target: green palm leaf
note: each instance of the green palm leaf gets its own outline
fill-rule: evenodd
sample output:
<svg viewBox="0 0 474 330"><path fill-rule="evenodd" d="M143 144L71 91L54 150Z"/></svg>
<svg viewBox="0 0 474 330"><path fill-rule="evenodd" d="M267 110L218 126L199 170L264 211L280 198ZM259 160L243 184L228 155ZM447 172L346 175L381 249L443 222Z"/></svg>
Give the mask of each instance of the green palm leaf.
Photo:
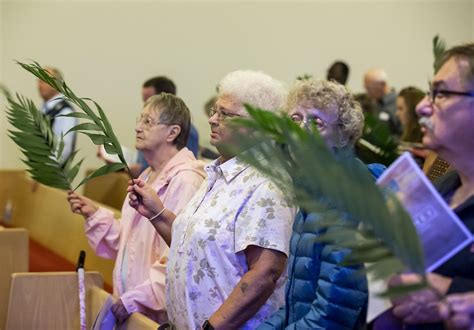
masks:
<svg viewBox="0 0 474 330"><path fill-rule="evenodd" d="M7 116L10 123L17 130L9 130L9 136L19 147L26 159L23 160L32 178L46 185L62 189L72 189L72 182L77 175L83 160L73 164L73 160L77 153L73 153L63 165L61 157L64 146L63 137L55 137L51 129L51 121L35 107L32 101L18 95L16 102L5 89L1 88L6 97L9 105ZM76 186L74 190L92 178L110 173L127 167L120 144L104 112L98 104L91 100L77 97L74 93L65 83L56 79L37 63L29 64L17 62L22 67L64 95L66 99L77 105L84 113L75 112L64 116L77 118L84 121L69 130L66 134L75 131L87 135L96 146L102 144L111 153L117 154L122 162L103 166L86 177ZM87 103L86 100L93 102L98 112L98 116Z"/></svg>
<svg viewBox="0 0 474 330"><path fill-rule="evenodd" d="M294 190L294 203L308 212L316 212L324 214L324 221L319 224L324 233L319 240L341 248L349 248L351 252L344 262L348 264L371 263L364 271L370 272L376 279L384 279L391 275L408 269L422 275L423 281L419 286L413 287L388 289L384 294L389 296L426 286L424 256L418 235L410 217L396 198L388 193L387 197L375 184L372 177L360 161L353 157L352 150L330 151L323 140L317 133L317 129L313 126L313 133L303 130L286 116L280 117L272 113L246 106L252 119L234 119L236 126L250 129L253 134L239 134L239 144L234 151L246 149L239 157L267 175L285 191Z"/></svg>
<svg viewBox="0 0 474 330"><path fill-rule="evenodd" d="M11 97L11 95L7 87L2 84L0 84L0 93L2 93L7 99Z"/></svg>
<svg viewBox="0 0 474 330"><path fill-rule="evenodd" d="M102 144L108 153L116 154L122 163L111 164L115 166L104 167L98 170L101 176L116 170L124 168L130 173L129 168L125 160L121 146L103 109L94 101L88 98L80 98L72 91L66 83L57 79L48 73L41 65L36 62L29 64L16 61L20 66L64 95L66 99L76 105L84 113L74 113L65 116L78 118L87 121L72 128L70 131L76 131L88 136L94 144L98 145ZM88 105L86 101L92 102L96 109L97 113ZM120 166L114 164L122 164ZM92 175L87 178L92 178Z"/></svg>
<svg viewBox="0 0 474 330"><path fill-rule="evenodd" d="M23 161L27 167L27 171L31 174L32 178L43 184L57 188L64 189L71 189L72 182L77 174L76 168L79 166L82 160L73 166L74 171L70 169L75 155L74 153L62 167L63 160L61 158L63 145L62 136L57 139L52 132L49 118L42 114L35 106L32 101L18 95L15 101L10 95L7 98L8 105L7 110L7 117L10 123L16 130L9 130L9 137L19 146L21 151L25 157Z"/></svg>
<svg viewBox="0 0 474 330"><path fill-rule="evenodd" d="M440 62L443 55L446 50L446 45L445 41L441 39L438 34L434 36L432 44L433 43L434 67L434 72L436 73L440 68Z"/></svg>

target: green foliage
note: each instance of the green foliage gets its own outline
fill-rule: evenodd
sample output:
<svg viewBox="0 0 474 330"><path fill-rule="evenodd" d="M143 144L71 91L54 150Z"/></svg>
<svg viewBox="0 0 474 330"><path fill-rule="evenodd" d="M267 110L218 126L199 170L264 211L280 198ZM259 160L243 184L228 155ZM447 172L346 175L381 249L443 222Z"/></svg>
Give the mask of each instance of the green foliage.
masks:
<svg viewBox="0 0 474 330"><path fill-rule="evenodd" d="M280 117L274 114L247 106L247 110L253 119L235 119L234 123L240 128L235 132L242 132L242 126L253 134L239 134L238 145L232 147L240 158L267 175L285 191L294 190L294 203L308 212L324 213L324 220L319 224L326 232L320 236L320 242L326 242L338 248L346 248L352 251L343 263L350 264L371 263L365 271L369 272L377 279L385 279L389 276L408 269L425 277L424 258L419 238L410 217L396 198L390 194L386 195L376 186L366 167L357 159L349 149L329 150L314 125L311 132L302 129L287 117ZM424 288L428 284L424 281L417 287L389 288L383 295L392 296L415 289Z"/></svg>
<svg viewBox="0 0 474 330"><path fill-rule="evenodd" d="M65 162L61 157L64 146L63 137L56 137L52 131L50 119L39 111L34 105L32 101L18 95L16 101L3 89L9 105L7 113L8 120L18 131L9 131L9 136L20 148L25 157L23 161L27 166L27 170L35 180L49 186L67 190L72 189L72 182L77 175L83 159L73 165L73 160L77 153L73 153ZM64 95L66 99L77 105L85 113L75 112L62 116L79 118L85 121L70 129L66 134L75 131L87 135L96 146L103 144L108 153L117 154L122 163L106 164L92 173L81 181L74 190L92 178L110 173L128 167L125 161L121 147L103 110L97 103L91 100L77 97L71 89L63 82L58 80L52 76L36 62L29 64L17 62L22 67ZM98 114L93 111L86 102L86 100L93 102L97 110Z"/></svg>
<svg viewBox="0 0 474 330"><path fill-rule="evenodd" d="M125 160L121 146L103 109L94 101L87 98L80 98L70 89L66 83L57 79L50 74L36 62L29 64L16 62L23 68L64 95L66 99L75 104L83 113L76 112L66 115L68 117L75 117L87 122L77 125L69 131L75 131L87 135L95 145L104 145L105 150L110 154L116 154L125 168L129 171L128 166ZM86 101L93 102L98 114L88 105ZM118 168L118 165L109 168Z"/></svg>
<svg viewBox="0 0 474 330"><path fill-rule="evenodd" d="M307 80L312 78L312 75L307 73L305 73L301 75L296 78L298 80Z"/></svg>
<svg viewBox="0 0 474 330"><path fill-rule="evenodd" d="M8 130L9 136L19 147L25 157L23 161L27 167L27 171L31 174L32 178L41 183L49 186L66 190L71 188L72 182L77 174L82 160L73 165L73 161L75 157L76 153L72 154L65 164L62 164L61 154L64 145L62 137L56 137L52 131L51 126L50 119L40 112L35 106L32 101L18 95L16 100L10 97L7 98L8 103L7 114L8 122L18 130Z"/></svg>
<svg viewBox="0 0 474 330"><path fill-rule="evenodd" d="M440 62L442 57L446 50L446 43L438 36L440 35L436 35L433 39L433 47L434 63L433 65L434 69L434 73L436 73L440 68L441 64Z"/></svg>
<svg viewBox="0 0 474 330"><path fill-rule="evenodd" d="M398 157L397 148L397 144L393 137L388 123L380 120L374 115L370 113L365 114L363 134L356 144L357 155L366 163L381 163L388 166Z"/></svg>
<svg viewBox="0 0 474 330"><path fill-rule="evenodd" d="M4 95L6 99L11 98L11 94L8 89L7 87L2 84L0 84L0 93Z"/></svg>

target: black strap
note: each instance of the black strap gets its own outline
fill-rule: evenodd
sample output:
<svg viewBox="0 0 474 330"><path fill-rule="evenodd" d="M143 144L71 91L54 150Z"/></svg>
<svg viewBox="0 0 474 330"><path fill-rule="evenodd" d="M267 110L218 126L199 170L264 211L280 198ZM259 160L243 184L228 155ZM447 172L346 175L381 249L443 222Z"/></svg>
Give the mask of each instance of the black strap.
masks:
<svg viewBox="0 0 474 330"><path fill-rule="evenodd" d="M50 109L46 111L46 115L51 118L51 126L53 126L55 118L62 110L66 108L70 108L73 109L72 106L63 99L62 99L57 103Z"/></svg>

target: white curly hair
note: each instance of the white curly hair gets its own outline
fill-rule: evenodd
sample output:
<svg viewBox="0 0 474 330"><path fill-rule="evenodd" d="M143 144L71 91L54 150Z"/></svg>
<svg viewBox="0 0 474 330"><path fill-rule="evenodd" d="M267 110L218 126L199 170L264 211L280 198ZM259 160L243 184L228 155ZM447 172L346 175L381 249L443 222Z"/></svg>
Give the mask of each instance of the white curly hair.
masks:
<svg viewBox="0 0 474 330"><path fill-rule="evenodd" d="M286 94L286 90L283 84L279 81L260 71L246 70L238 70L229 73L218 83L218 96L230 96L243 104L245 103L268 111L276 112L282 108Z"/></svg>

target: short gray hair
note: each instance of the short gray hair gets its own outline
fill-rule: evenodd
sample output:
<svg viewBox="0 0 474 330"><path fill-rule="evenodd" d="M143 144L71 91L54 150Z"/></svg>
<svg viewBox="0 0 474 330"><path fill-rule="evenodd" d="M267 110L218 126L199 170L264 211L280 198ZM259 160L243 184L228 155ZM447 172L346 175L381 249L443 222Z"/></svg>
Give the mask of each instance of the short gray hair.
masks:
<svg viewBox="0 0 474 330"><path fill-rule="evenodd" d="M457 61L462 60L466 60L469 66L468 70L461 72L462 79L464 85L474 85L474 42L466 44L455 46L447 50L441 57L439 67L443 66L449 59L453 58Z"/></svg>
<svg viewBox="0 0 474 330"><path fill-rule="evenodd" d="M323 80L305 79L296 82L289 92L286 103L286 111L288 112L299 106L306 108L314 108L332 113L337 112L338 122L338 138L335 142L337 147L352 146L361 135L364 123L364 116L360 104L356 101L351 93L347 90L345 86L335 82Z"/></svg>
<svg viewBox="0 0 474 330"><path fill-rule="evenodd" d="M283 83L260 71L244 70L238 70L228 74L218 83L218 95L221 96L228 95L234 98L243 104L245 103L255 107L270 111L275 111L280 110L283 105L286 92Z"/></svg>

